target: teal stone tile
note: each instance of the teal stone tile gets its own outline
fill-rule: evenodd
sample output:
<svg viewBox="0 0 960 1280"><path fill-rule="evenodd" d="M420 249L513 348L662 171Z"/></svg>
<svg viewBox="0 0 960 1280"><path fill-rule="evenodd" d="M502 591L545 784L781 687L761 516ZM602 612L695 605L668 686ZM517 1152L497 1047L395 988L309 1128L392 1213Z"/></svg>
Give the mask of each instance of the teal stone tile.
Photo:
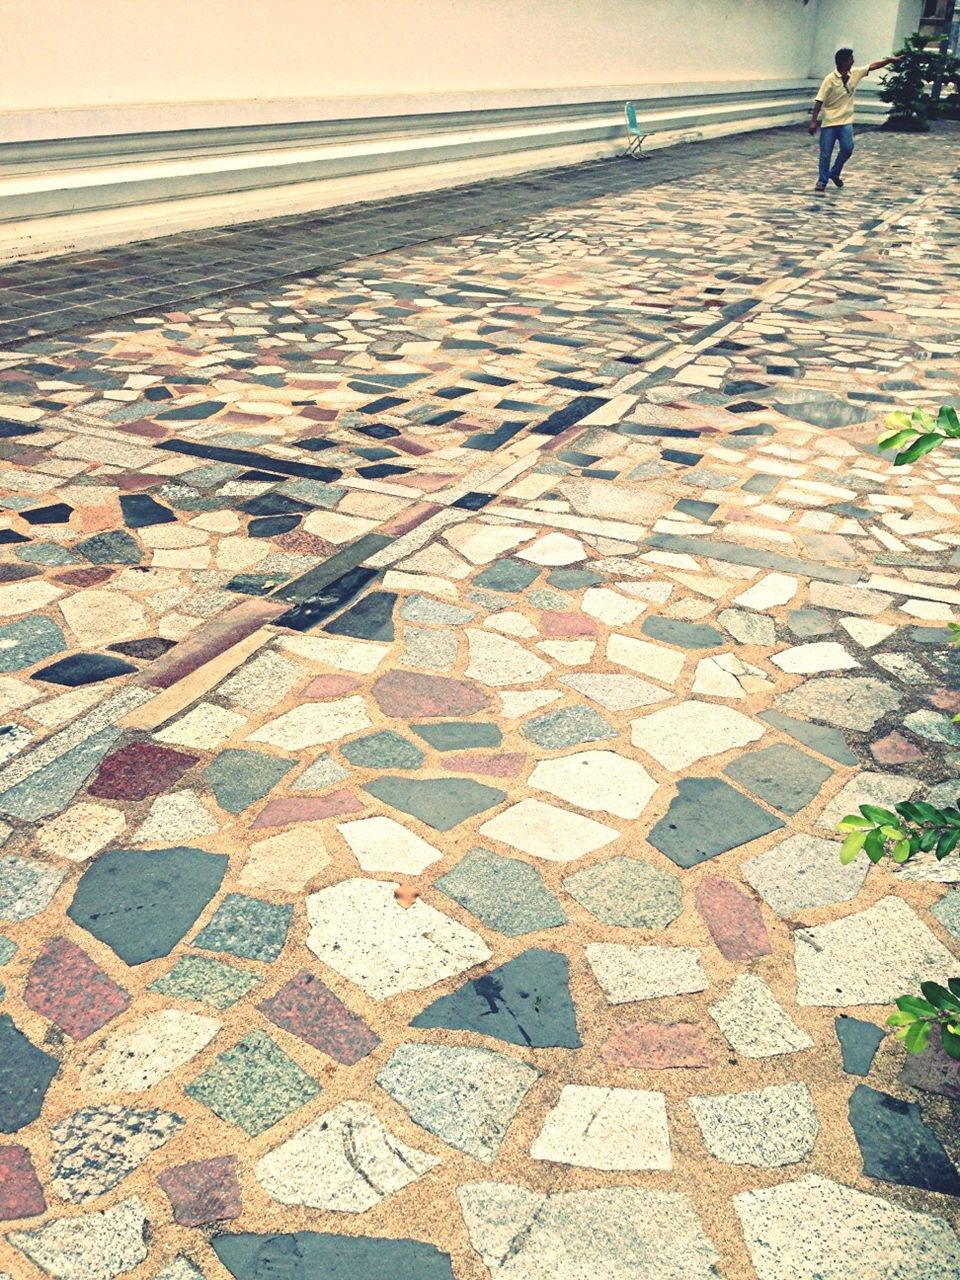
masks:
<svg viewBox="0 0 960 1280"><path fill-rule="evenodd" d="M17 944L7 937L0 936L0 966L6 965L16 953L18 949Z"/></svg>
<svg viewBox="0 0 960 1280"><path fill-rule="evenodd" d="M18 559L27 563L34 563L54 567L61 567L81 563L80 559L66 548L54 543L45 543L37 542L17 549L16 555Z"/></svg>
<svg viewBox="0 0 960 1280"><path fill-rule="evenodd" d="M227 748L204 769L204 776L213 791L219 806L230 813L239 813L269 793L294 766L296 762L262 752Z"/></svg>
<svg viewBox="0 0 960 1280"><path fill-rule="evenodd" d="M720 646L725 643L725 637L713 627L704 623L698 623L652 615L644 621L641 628L643 634L655 640L680 647L694 649L706 649Z"/></svg>
<svg viewBox="0 0 960 1280"><path fill-rule="evenodd" d="M564 888L583 906L604 923L625 927L652 930L664 929L680 914L682 907L682 891L678 877L662 869L626 856L619 856L608 859L569 876L564 881Z"/></svg>
<svg viewBox="0 0 960 1280"><path fill-rule="evenodd" d="M321 1093L320 1086L265 1033L255 1030L217 1057L208 1069L185 1086L185 1092L208 1108L223 1120L240 1128L249 1136L255 1137Z"/></svg>
<svg viewBox="0 0 960 1280"><path fill-rule="evenodd" d="M751 794L785 814L793 815L815 799L824 783L834 775L830 767L789 745L778 744L737 757L723 772Z"/></svg>
<svg viewBox="0 0 960 1280"><path fill-rule="evenodd" d="M40 615L21 619L0 627L0 673L6 674L34 664L65 649L66 643L64 634L60 627L44 616Z"/></svg>
<svg viewBox="0 0 960 1280"><path fill-rule="evenodd" d="M340 745L340 753L353 765L370 768L398 768L415 769L421 766L425 758L424 752L413 743L396 732L385 730Z"/></svg>
<svg viewBox="0 0 960 1280"><path fill-rule="evenodd" d="M94 565L109 565L114 564L139 565L143 557L141 549L135 539L126 531L119 530L110 532L96 534L77 544L74 549Z"/></svg>
<svg viewBox="0 0 960 1280"><path fill-rule="evenodd" d="M582 706L573 706L545 713L523 725L521 731L523 736L543 747L553 749L568 747L588 742L611 739L617 737L617 730L593 709Z"/></svg>
<svg viewBox="0 0 960 1280"><path fill-rule="evenodd" d="M435 886L492 929L511 937L560 926L567 922L566 914L555 897L545 886L538 871L527 863L476 847L468 852L452 870L436 881Z"/></svg>
<svg viewBox="0 0 960 1280"><path fill-rule="evenodd" d="M275 960L283 949L293 910L292 904L277 904L231 892L224 898L212 919L195 938L192 945L204 949L229 953L244 958L267 962Z"/></svg>
<svg viewBox="0 0 960 1280"><path fill-rule="evenodd" d="M120 736L120 729L111 726L101 730L0 795L0 814L19 818L31 822L60 813L67 806Z"/></svg>
<svg viewBox="0 0 960 1280"><path fill-rule="evenodd" d="M432 723L414 724L409 727L420 737L440 752L446 752L474 748L497 747L502 743L502 734L497 725L487 722L436 722Z"/></svg>
<svg viewBox="0 0 960 1280"><path fill-rule="evenodd" d="M541 567L520 560L504 559L493 563L481 572L474 580L476 586L488 590L506 592L518 592L523 590L533 582L541 573Z"/></svg>
<svg viewBox="0 0 960 1280"><path fill-rule="evenodd" d="M759 718L792 738L840 764L853 766L859 763L858 757L849 749L841 731L835 728L800 720L774 709L759 712Z"/></svg>
<svg viewBox="0 0 960 1280"><path fill-rule="evenodd" d="M432 1245L415 1240L338 1235L303 1231L295 1234L224 1234L214 1237L212 1246L224 1267L235 1280L454 1280L451 1258Z"/></svg>
<svg viewBox="0 0 960 1280"><path fill-rule="evenodd" d="M507 798L505 792L468 779L459 778L428 780L416 780L387 776L365 785L364 789L395 809L415 817L436 830L446 831L477 814L502 803Z"/></svg>
<svg viewBox="0 0 960 1280"><path fill-rule="evenodd" d="M960 890L954 889L949 892L934 905L930 909L932 914L944 928L956 937L960 939Z"/></svg>
<svg viewBox="0 0 960 1280"><path fill-rule="evenodd" d="M564 611L570 608L570 602L569 598L558 593L544 589L531 591L528 597L529 603L534 607L541 610Z"/></svg>
<svg viewBox="0 0 960 1280"><path fill-rule="evenodd" d="M601 575L588 569L566 568L554 568L547 577L548 584L562 590L577 590L602 584L604 580Z"/></svg>
<svg viewBox="0 0 960 1280"><path fill-rule="evenodd" d="M337 784L350 776L349 772L327 755L322 755L290 784L290 791L295 792L321 791Z"/></svg>
<svg viewBox="0 0 960 1280"><path fill-rule="evenodd" d="M172 970L154 981L149 989L177 998L195 1001L219 1009L229 1008L260 982L259 976L210 957L200 956L185 956L180 959Z"/></svg>

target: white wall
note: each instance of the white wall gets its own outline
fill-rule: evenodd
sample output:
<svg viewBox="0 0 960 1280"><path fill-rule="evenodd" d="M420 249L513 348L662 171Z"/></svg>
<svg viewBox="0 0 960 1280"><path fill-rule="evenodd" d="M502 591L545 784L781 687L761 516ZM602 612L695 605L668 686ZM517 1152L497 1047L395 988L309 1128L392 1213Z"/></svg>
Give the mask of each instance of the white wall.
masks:
<svg viewBox="0 0 960 1280"><path fill-rule="evenodd" d="M741 80L784 80L808 75L818 1L788 0L0 0L0 111L122 104L450 93ZM887 0L860 0L859 7L882 6Z"/></svg>
<svg viewBox="0 0 960 1280"><path fill-rule="evenodd" d="M858 64L879 60L894 51L905 35L916 30L923 4L921 0L820 0L814 44L812 75L824 76L834 67L834 52L841 47L852 47Z"/></svg>

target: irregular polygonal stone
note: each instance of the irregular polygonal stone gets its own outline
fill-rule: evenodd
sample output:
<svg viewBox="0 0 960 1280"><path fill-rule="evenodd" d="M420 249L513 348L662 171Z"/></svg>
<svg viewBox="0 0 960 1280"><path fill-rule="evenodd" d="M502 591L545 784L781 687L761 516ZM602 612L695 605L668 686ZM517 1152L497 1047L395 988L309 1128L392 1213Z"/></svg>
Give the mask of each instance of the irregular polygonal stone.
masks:
<svg viewBox="0 0 960 1280"><path fill-rule="evenodd" d="M115 850L102 855L83 872L67 913L73 921L110 947L127 964L136 965L168 954L187 932L218 889L226 869L228 857L183 847L155 851ZM177 884L177 894L171 895L170 884Z"/></svg>
<svg viewBox="0 0 960 1280"><path fill-rule="evenodd" d="M294 1234L226 1234L215 1236L211 1243L221 1262L236 1280L279 1280L328 1277L360 1278L369 1280L454 1280L450 1257L429 1244L407 1239L372 1238L298 1231Z"/></svg>
<svg viewBox="0 0 960 1280"><path fill-rule="evenodd" d="M372 1107L360 1101L345 1101L323 1115L256 1162L255 1177L269 1196L281 1203L338 1212L358 1213L367 1211L386 1197L420 1178L439 1163L438 1158L403 1144L388 1130Z"/></svg>
<svg viewBox="0 0 960 1280"><path fill-rule="evenodd" d="M145 1260L148 1253L146 1239L148 1224L145 1205L136 1197L132 1197L105 1211L50 1220L36 1230L11 1232L7 1239L37 1266L56 1280L113 1280Z"/></svg>
<svg viewBox="0 0 960 1280"><path fill-rule="evenodd" d="M606 1171L671 1169L672 1163L665 1099L662 1093L628 1089L565 1085L553 1109L548 1113L538 1136L531 1147L531 1156L535 1159Z"/></svg>
<svg viewBox="0 0 960 1280"><path fill-rule="evenodd" d="M375 1001L385 999L404 991L422 989L489 959L491 952L481 937L420 900L405 909L394 898L395 883L350 878L307 897L307 915L311 927L306 944L322 962L356 984Z"/></svg>
<svg viewBox="0 0 960 1280"><path fill-rule="evenodd" d="M741 747L762 737L764 728L748 717L729 707L692 700L653 712L631 722L633 745L639 747L670 771L679 771L701 759Z"/></svg>
<svg viewBox="0 0 960 1280"><path fill-rule="evenodd" d="M704 990L710 984L701 966L699 950L690 947L636 946L622 944L592 943L585 947L586 958L609 1002L613 1004L678 995Z"/></svg>
<svg viewBox="0 0 960 1280"><path fill-rule="evenodd" d="M860 804L870 804L891 809L896 803L907 800L917 788L917 780L909 776L882 773L868 770L859 773L838 792L824 809L817 821L818 826L835 830L839 822L847 815L857 814Z"/></svg>
<svg viewBox="0 0 960 1280"><path fill-rule="evenodd" d="M415 779L385 776L364 785L364 789L392 807L417 818L435 830L446 831L479 813L502 803L507 797L505 792L467 778Z"/></svg>
<svg viewBox="0 0 960 1280"><path fill-rule="evenodd" d="M678 878L670 873L633 858L621 856L608 859L567 877L563 887L579 902L604 923L633 928L652 930L665 928L679 915L682 908L682 892Z"/></svg>
<svg viewBox="0 0 960 1280"><path fill-rule="evenodd" d="M15 856L0 857L0 921L7 923L16 923L29 919L38 914L49 904L63 879L64 873L54 866L37 860Z"/></svg>
<svg viewBox="0 0 960 1280"><path fill-rule="evenodd" d="M542 1194L507 1182L465 1184L457 1191L470 1240L495 1280L582 1280L593 1276L616 1280L716 1280L718 1254L704 1232L687 1195L629 1187Z"/></svg>
<svg viewBox="0 0 960 1280"><path fill-rule="evenodd" d="M588 742L605 740L617 737L617 730L591 708L580 706L571 706L548 712L524 724L521 731L527 739L549 749L558 749Z"/></svg>
<svg viewBox="0 0 960 1280"><path fill-rule="evenodd" d="M578 1048L581 1043L577 1028L575 1012L569 988L569 966L566 956L552 951L534 949L522 953L507 963L467 983L458 990L433 1002L410 1022L413 1027L440 1027L456 1030L469 1030L511 1043L536 1048L560 1047Z"/></svg>
<svg viewBox="0 0 960 1280"><path fill-rule="evenodd" d="M605 708L616 711L633 709L658 703L668 699L671 695L658 686L634 676L627 675L584 672L561 677L561 683L568 685Z"/></svg>
<svg viewBox="0 0 960 1280"><path fill-rule="evenodd" d="M901 696L894 686L871 677L826 677L808 681L797 688L778 697L777 705L789 713L824 721L836 726L865 731L870 729L889 712L897 709L901 701Z"/></svg>
<svg viewBox="0 0 960 1280"><path fill-rule="evenodd" d="M150 989L179 998L208 1004L217 1009L227 1008L243 997L259 980L258 976L236 968L221 961L205 956L183 956L170 972L155 980Z"/></svg>
<svg viewBox="0 0 960 1280"><path fill-rule="evenodd" d="M757 904L730 881L707 875L699 884L696 894L696 905L704 919L719 950L729 961L740 962L770 953L772 948Z"/></svg>
<svg viewBox="0 0 960 1280"><path fill-rule="evenodd" d="M31 1123L40 1113L47 1090L59 1067L57 1059L38 1048L18 1029L9 1015L3 1013L0 1017L0 1133L13 1133Z"/></svg>
<svg viewBox="0 0 960 1280"><path fill-rule="evenodd" d="M724 773L751 794L782 813L793 815L816 798L821 788L832 776L832 769L806 753L786 744L777 744L736 758L725 767Z"/></svg>
<svg viewBox="0 0 960 1280"><path fill-rule="evenodd" d="M128 1025L108 1035L85 1060L80 1072L81 1088L91 1092L137 1092L153 1088L174 1071L197 1055L219 1032L221 1024L213 1018L172 1009L151 1013L134 1025Z"/></svg>
<svg viewBox="0 0 960 1280"><path fill-rule="evenodd" d="M31 967L24 990L24 1003L30 1008L48 1018L61 1030L76 1040L84 1039L130 1006L130 995L112 979L82 949L63 937L48 940L41 949Z"/></svg>
<svg viewBox="0 0 960 1280"><path fill-rule="evenodd" d="M371 723L364 698L357 695L333 701L302 704L268 722L248 736L249 741L266 743L295 753L306 748L335 741L368 727Z"/></svg>
<svg viewBox="0 0 960 1280"><path fill-rule="evenodd" d="M184 1091L226 1122L237 1126L252 1138L256 1136L317 1096L321 1092L317 1082L283 1052L271 1038L262 1032L253 1031L217 1057L209 1068L184 1087Z"/></svg>
<svg viewBox="0 0 960 1280"><path fill-rule="evenodd" d="M941 1280L960 1271L960 1240L943 1219L931 1215L912 1212L883 1198L865 1194L813 1174L800 1180L735 1195L733 1200L758 1280L878 1280Z"/></svg>
<svg viewBox="0 0 960 1280"><path fill-rule="evenodd" d="M865 1175L889 1182L955 1196L960 1195L960 1175L938 1138L922 1120L920 1106L859 1084L853 1091L848 1104L850 1123L860 1148Z"/></svg>
<svg viewBox="0 0 960 1280"><path fill-rule="evenodd" d="M677 785L677 794L671 802L666 815L648 832L648 842L680 867L688 868L781 828L783 822L718 778L681 778Z"/></svg>
<svg viewBox="0 0 960 1280"><path fill-rule="evenodd" d="M770 572L735 598L735 603L747 608L763 612L788 603L796 593L799 583L795 577L775 572Z"/></svg>
<svg viewBox="0 0 960 1280"><path fill-rule="evenodd" d="M541 1072L502 1053L476 1047L421 1044L401 1044L377 1076L377 1083L401 1105L416 1123L459 1150L488 1163L496 1158L508 1129L522 1101Z"/></svg>
<svg viewBox="0 0 960 1280"><path fill-rule="evenodd" d="M353 1065L373 1050L379 1042L379 1038L360 1017L355 1014L312 974L301 970L271 997L257 1006L273 1023L342 1063Z"/></svg>
<svg viewBox="0 0 960 1280"><path fill-rule="evenodd" d="M623 666L666 684L674 684L683 670L685 659L683 654L652 643L619 633L612 633L607 641L607 657L610 662Z"/></svg>
<svg viewBox="0 0 960 1280"><path fill-rule="evenodd" d="M581 542L565 533L555 531L544 535L530 545L517 553L520 558L542 566L564 566L580 562L587 559L587 554Z"/></svg>
<svg viewBox="0 0 960 1280"><path fill-rule="evenodd" d="M337 829L346 841L362 869L366 871L394 871L409 875L417 875L442 856L440 850L389 817L374 816L338 825Z"/></svg>
<svg viewBox="0 0 960 1280"><path fill-rule="evenodd" d="M863 1076L868 1074L879 1046L885 1038L884 1030L871 1023L842 1015L835 1019L835 1029L841 1049L843 1068L846 1073ZM908 1063L916 1060L908 1058Z"/></svg>
<svg viewBox="0 0 960 1280"><path fill-rule="evenodd" d="M452 870L435 882L435 886L477 917L487 926L512 937L565 924L567 917L557 900L546 888L537 870L519 859L506 858L481 848L474 848L466 854Z"/></svg>
<svg viewBox="0 0 960 1280"><path fill-rule="evenodd" d="M500 813L480 827L480 834L500 841L524 852L547 860L564 862L573 860L598 849L618 838L619 832L605 825L553 805L527 798Z"/></svg>
<svg viewBox="0 0 960 1280"><path fill-rule="evenodd" d="M871 866L865 856L845 866L839 862L839 842L797 833L740 866L742 874L779 916L790 917L808 909L850 900L857 895Z"/></svg>
<svg viewBox="0 0 960 1280"><path fill-rule="evenodd" d="M676 1068L702 1068L715 1065L716 1056L701 1027L694 1023L634 1023L618 1030L602 1047L601 1057L612 1065L630 1069L653 1070Z"/></svg>
<svg viewBox="0 0 960 1280"><path fill-rule="evenodd" d="M105 1193L127 1176L156 1150L182 1130L185 1122L181 1116L158 1110L136 1110L117 1105L108 1105L78 1110L52 1127L50 1135L55 1148L51 1168L51 1185L62 1198L72 1202L82 1202Z"/></svg>
<svg viewBox="0 0 960 1280"><path fill-rule="evenodd" d="M861 664L839 644L832 641L822 641L791 647L771 656L771 661L783 671L795 674L810 674L826 671L844 670L857 667Z"/></svg>
<svg viewBox="0 0 960 1280"><path fill-rule="evenodd" d="M503 636L468 628L469 661L465 674L468 679L474 679L487 686L498 687L542 681L551 671L549 664L529 652L516 642Z"/></svg>
<svg viewBox="0 0 960 1280"><path fill-rule="evenodd" d="M778 1003L766 982L756 974L741 974L735 981L726 995L709 1007L709 1013L734 1050L746 1058L772 1057L813 1047L813 1040L793 1022Z"/></svg>
<svg viewBox="0 0 960 1280"><path fill-rule="evenodd" d="M372 687L372 693L384 715L403 719L442 718L453 716L468 716L487 709L490 704L490 695L466 682L449 678L392 670L378 679Z"/></svg>
<svg viewBox="0 0 960 1280"><path fill-rule="evenodd" d="M956 960L904 900L888 896L867 909L829 923L795 932L797 1004L832 1007L892 1003L898 995L916 990L922 980L944 983L955 973Z"/></svg>
<svg viewBox="0 0 960 1280"><path fill-rule="evenodd" d="M527 780L529 786L552 794L582 809L603 811L625 818L638 818L658 786L641 765L612 751L586 751L555 759L540 761Z"/></svg>
<svg viewBox="0 0 960 1280"><path fill-rule="evenodd" d="M739 643L757 645L771 649L776 642L776 628L772 619L764 615L731 608L723 611L718 615L718 621Z"/></svg>
<svg viewBox="0 0 960 1280"><path fill-rule="evenodd" d="M698 663L692 689L694 693L710 696L741 700L773 687L771 682L762 670L731 653L713 655L703 659Z"/></svg>
<svg viewBox="0 0 960 1280"><path fill-rule="evenodd" d="M819 1127L816 1108L808 1087L801 1083L771 1086L758 1091L733 1094L689 1097L688 1101L700 1128L706 1146L711 1155L724 1163L776 1167L804 1160L812 1151Z"/></svg>

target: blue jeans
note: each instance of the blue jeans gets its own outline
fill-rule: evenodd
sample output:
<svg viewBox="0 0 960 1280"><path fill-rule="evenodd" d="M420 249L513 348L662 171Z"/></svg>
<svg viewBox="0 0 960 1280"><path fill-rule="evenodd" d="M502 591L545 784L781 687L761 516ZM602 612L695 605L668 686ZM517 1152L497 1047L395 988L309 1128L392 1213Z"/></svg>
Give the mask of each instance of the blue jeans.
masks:
<svg viewBox="0 0 960 1280"><path fill-rule="evenodd" d="M821 127L820 138L819 183L825 186L829 178L839 179L843 167L854 151L854 132L852 124ZM839 149L836 160L831 169L831 160L834 149L839 142Z"/></svg>

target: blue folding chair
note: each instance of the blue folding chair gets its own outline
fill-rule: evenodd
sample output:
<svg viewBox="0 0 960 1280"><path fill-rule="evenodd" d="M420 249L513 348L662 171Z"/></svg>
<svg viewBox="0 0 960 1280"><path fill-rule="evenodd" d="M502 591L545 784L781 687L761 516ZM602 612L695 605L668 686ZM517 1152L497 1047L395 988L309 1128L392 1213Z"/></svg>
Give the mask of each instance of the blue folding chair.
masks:
<svg viewBox="0 0 960 1280"><path fill-rule="evenodd" d="M636 160L641 160L646 158L641 152L642 144L647 134L640 129L637 118L635 103L627 101L624 108L627 139L627 148L621 158L630 158Z"/></svg>

